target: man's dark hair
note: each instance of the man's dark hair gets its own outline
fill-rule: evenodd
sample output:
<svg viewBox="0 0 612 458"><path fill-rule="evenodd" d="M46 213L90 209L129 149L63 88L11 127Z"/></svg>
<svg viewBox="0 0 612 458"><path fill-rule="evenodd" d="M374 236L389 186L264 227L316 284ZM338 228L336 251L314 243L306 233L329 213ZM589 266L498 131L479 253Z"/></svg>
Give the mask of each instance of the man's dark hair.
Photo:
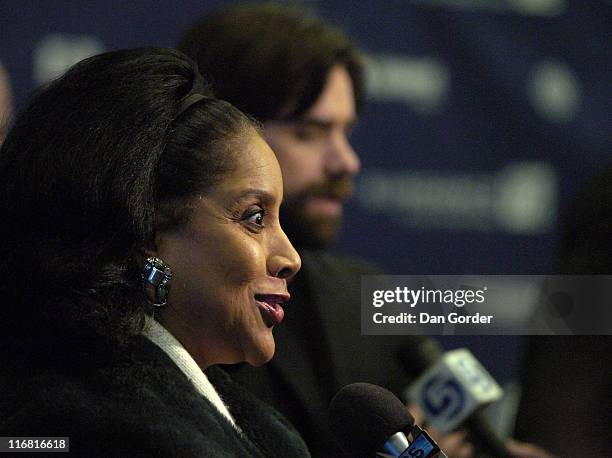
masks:
<svg viewBox="0 0 612 458"><path fill-rule="evenodd" d="M338 64L345 66L352 80L357 110L363 105L364 91L362 55L346 35L298 7L268 3L260 4L246 4L229 7L205 16L186 31L179 43L179 49L193 58L212 85L218 97L229 101L240 109L261 121L298 118L312 106L322 91L331 68Z"/></svg>
<svg viewBox="0 0 612 458"><path fill-rule="evenodd" d="M237 161L237 154L256 125L228 103L211 97L209 89L200 88L206 97L179 114L182 99L191 91L195 74L193 62L178 51L154 48L110 52L84 60L37 94L17 118L0 151L0 212L4 220L0 230L0 291L3 301L0 319L3 336L42 341L42 335L54 335L81 343L102 340L125 343L130 336L140 332L147 307L142 291L141 278L145 250L153 245L156 230L177 227L189 220L191 205L197 196L231 172Z"/></svg>

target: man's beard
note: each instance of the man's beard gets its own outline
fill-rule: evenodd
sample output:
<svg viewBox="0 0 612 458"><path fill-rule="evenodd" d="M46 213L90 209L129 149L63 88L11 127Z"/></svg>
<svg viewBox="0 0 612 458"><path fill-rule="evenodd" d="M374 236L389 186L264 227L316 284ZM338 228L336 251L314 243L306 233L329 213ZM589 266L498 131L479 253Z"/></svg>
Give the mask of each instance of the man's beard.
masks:
<svg viewBox="0 0 612 458"><path fill-rule="evenodd" d="M309 201L314 198L325 198L337 200L342 202L350 197L353 191L353 182L351 177L346 176L329 179L322 183L313 184L298 193L291 195L286 195L280 210L280 222L285 232L294 246L299 249L304 248L324 248L335 241L341 227L342 215L312 214L307 212L306 208Z"/></svg>

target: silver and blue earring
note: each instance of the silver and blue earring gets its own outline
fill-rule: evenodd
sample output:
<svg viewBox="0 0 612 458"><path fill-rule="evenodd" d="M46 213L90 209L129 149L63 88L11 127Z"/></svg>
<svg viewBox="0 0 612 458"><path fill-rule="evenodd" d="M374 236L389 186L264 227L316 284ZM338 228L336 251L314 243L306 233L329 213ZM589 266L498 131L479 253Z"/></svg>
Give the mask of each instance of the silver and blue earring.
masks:
<svg viewBox="0 0 612 458"><path fill-rule="evenodd" d="M150 304L156 307L162 307L166 305L171 285L172 273L171 269L160 259L156 257L149 257L145 259L143 272L142 276L144 292Z"/></svg>

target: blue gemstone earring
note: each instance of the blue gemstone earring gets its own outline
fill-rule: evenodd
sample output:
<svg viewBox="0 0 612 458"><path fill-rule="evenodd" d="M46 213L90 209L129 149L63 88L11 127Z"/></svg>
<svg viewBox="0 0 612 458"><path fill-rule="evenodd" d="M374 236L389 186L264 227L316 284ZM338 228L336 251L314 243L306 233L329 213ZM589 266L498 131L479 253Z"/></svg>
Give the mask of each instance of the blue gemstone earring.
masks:
<svg viewBox="0 0 612 458"><path fill-rule="evenodd" d="M172 272L170 268L160 259L156 257L149 257L145 259L144 268L142 276L144 292L150 304L156 307L162 307L166 305L171 284Z"/></svg>

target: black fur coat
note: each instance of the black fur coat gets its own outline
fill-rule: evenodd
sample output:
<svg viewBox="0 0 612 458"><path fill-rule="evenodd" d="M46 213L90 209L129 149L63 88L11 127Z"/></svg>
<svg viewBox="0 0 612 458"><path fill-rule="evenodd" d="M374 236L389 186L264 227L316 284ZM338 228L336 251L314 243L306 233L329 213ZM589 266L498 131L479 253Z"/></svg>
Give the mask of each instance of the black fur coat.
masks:
<svg viewBox="0 0 612 458"><path fill-rule="evenodd" d="M309 453L299 435L282 416L233 383L226 373L213 366L206 374L228 407L244 434L238 433L210 402L199 394L180 370L163 351L141 335L135 341L131 349L120 357L106 358L101 364L94 361L75 367L12 371L0 375L0 436L69 436L71 456L139 457L143 456L180 457L308 457Z"/></svg>

